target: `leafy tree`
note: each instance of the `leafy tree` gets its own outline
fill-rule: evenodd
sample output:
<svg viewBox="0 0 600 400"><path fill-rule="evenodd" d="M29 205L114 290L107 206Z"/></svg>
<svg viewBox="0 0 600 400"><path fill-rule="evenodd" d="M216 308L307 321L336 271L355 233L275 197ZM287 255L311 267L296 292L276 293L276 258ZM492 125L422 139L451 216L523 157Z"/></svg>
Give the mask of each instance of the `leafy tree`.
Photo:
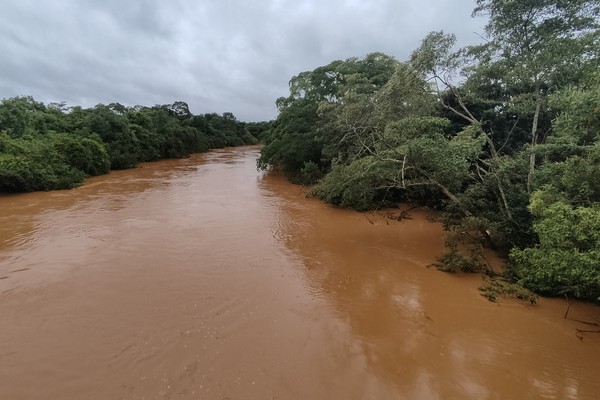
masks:
<svg viewBox="0 0 600 400"><path fill-rule="evenodd" d="M568 88L555 94L549 100L562 111L554 123L555 134L543 145L539 146L538 157L544 161L536 171L533 182L538 189L531 197L530 210L535 219L533 229L539 242L521 249L512 249L510 260L510 270L522 284L541 293L553 295L566 294L593 300L600 300L600 237L599 224L600 184L597 178L600 173L600 119L597 114L600 106L600 93L595 83L599 77L595 76L589 81L593 84L578 89Z"/></svg>
<svg viewBox="0 0 600 400"><path fill-rule="evenodd" d="M110 169L110 158L103 144L98 139L94 139L90 137L81 137L64 133L51 135L51 143L54 148L64 159L69 166L83 172L89 176L94 176L108 173Z"/></svg>
<svg viewBox="0 0 600 400"><path fill-rule="evenodd" d="M352 58L343 61L337 60L311 71L302 72L290 80L290 95L286 98L280 98L276 101L280 114L268 133L264 135L265 146L258 162L259 167L280 166L294 181L311 181L301 171L311 171L311 177L318 176L329 169L332 160L338 152L336 145L335 121L331 121L328 107L339 103L350 104L365 104L365 100L389 81L399 63L394 58L380 53L371 53L362 59ZM315 174L315 165L320 172ZM354 110L358 110L362 107L358 105Z"/></svg>
<svg viewBox="0 0 600 400"><path fill-rule="evenodd" d="M168 108L169 113L174 116L181 120L185 120L191 117L192 113L190 112L189 107L187 103L182 101L176 101L170 106Z"/></svg>
<svg viewBox="0 0 600 400"><path fill-rule="evenodd" d="M74 187L81 183L85 177L85 173L70 165L59 151L54 147L52 142L42 137L34 138L11 138L5 133L0 135L0 191L29 191L42 190L65 189Z"/></svg>
<svg viewBox="0 0 600 400"><path fill-rule="evenodd" d="M300 171L309 163L320 164L321 158L321 145L316 140L316 127L318 119L317 110L317 104L309 100L297 100L283 109L271 128L265 135L265 145L258 160L258 167L265 169L270 165L281 166L285 172L295 180L301 180Z"/></svg>
<svg viewBox="0 0 600 400"><path fill-rule="evenodd" d="M200 129L192 122L198 120L189 111L187 104L179 101L171 105L148 107L137 106L129 108L119 103L103 104L87 109L77 106L68 108L65 103L52 103L47 106L29 97L18 97L0 101L0 191L22 191L64 189L77 186L88 176L107 173L109 169L130 168L143 161L152 161L167 157L185 157L194 152L201 152L217 146L255 144L257 139L249 133L245 123L238 121L232 113L206 118L198 116L206 130Z"/></svg>
<svg viewBox="0 0 600 400"><path fill-rule="evenodd" d="M346 90L347 94L339 101L333 103L321 102L319 109L319 113L322 120L322 127L319 131L320 140L323 144L323 151L327 157L337 163L347 163L373 152L375 144L382 139L385 128L390 123L409 116L423 116L430 115L434 110L434 98L427 93L425 81L419 77L411 67L405 64L395 63L395 70L392 75L386 78L385 84L381 86L369 85L371 90L352 91L351 87Z"/></svg>
<svg viewBox="0 0 600 400"><path fill-rule="evenodd" d="M562 2L558 1L527 1L478 0L474 15L488 14L490 20L486 26L487 40L485 44L453 52L454 36L435 31L427 36L418 50L413 53L411 62L414 67L432 79L434 91L447 116L458 118L462 123L455 124L455 132L461 129L467 124L483 132L486 140L485 151L474 166L477 178L461 194L462 201L494 235L496 243L507 249L515 245L531 244L531 219L526 208L530 199L521 192L531 193L535 188L536 168L551 159L539 157L548 147L540 145L553 137L552 119L558 115L559 109L550 105L551 94L558 92L569 84L581 84L583 78L598 62L597 46L592 45L598 38L597 20L593 17L599 3L595 1ZM461 74L468 79L461 84L458 78ZM459 213L454 219L455 223L462 219Z"/></svg>
<svg viewBox="0 0 600 400"><path fill-rule="evenodd" d="M486 30L489 40L486 44L471 48L471 52L482 61L479 67L492 70L507 88L511 95L510 107L522 116L531 121L531 148L535 147L540 141L540 119L548 94L565 85L579 82L583 76L598 67L599 57L598 34L598 16L600 12L600 0L579 0L573 1L551 0L529 0L516 2L507 0L478 0L473 15L486 14L489 18ZM530 192L536 162L536 152L531 151L527 187Z"/></svg>
<svg viewBox="0 0 600 400"><path fill-rule="evenodd" d="M5 131L12 137L20 137L33 134L37 131L41 133L46 133L46 128L43 116L45 111L45 106L41 103L37 102L30 96L23 96L9 99L3 99L0 105L0 131Z"/></svg>
<svg viewBox="0 0 600 400"><path fill-rule="evenodd" d="M558 194L549 188L533 194L530 207L531 211L536 218L533 229L539 238L539 245L522 250L514 249L509 256L513 264L512 271L523 285L540 293L553 295L568 294L585 299L600 300L600 207L572 207Z"/></svg>

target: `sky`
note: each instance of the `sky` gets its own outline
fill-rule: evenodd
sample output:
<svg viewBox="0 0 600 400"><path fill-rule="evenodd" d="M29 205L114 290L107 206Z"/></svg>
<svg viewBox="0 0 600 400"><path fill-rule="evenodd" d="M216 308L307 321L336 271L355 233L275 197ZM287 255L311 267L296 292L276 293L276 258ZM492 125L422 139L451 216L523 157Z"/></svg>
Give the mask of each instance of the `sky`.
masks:
<svg viewBox="0 0 600 400"><path fill-rule="evenodd" d="M45 103L63 101L72 106L92 107L96 104L118 102L127 106L165 104L185 100L194 114L232 112L241 121L272 120L277 114L275 99L288 95L288 82L293 76L340 59L364 56L369 53L379 51L405 61L429 31L440 30L455 34L459 45L479 43L485 20L471 17L474 0L223 0L0 0L0 98L29 95Z"/></svg>

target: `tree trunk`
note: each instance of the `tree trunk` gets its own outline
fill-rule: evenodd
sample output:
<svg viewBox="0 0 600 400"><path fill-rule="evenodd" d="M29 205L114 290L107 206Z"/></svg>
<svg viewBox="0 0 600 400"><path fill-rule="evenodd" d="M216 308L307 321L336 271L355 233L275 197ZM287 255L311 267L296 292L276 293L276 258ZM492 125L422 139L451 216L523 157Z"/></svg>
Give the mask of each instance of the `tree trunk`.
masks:
<svg viewBox="0 0 600 400"><path fill-rule="evenodd" d="M531 145L531 152L529 166L529 171L527 179L527 189L528 193L531 193L531 187L533 176L535 170L536 158L534 150L538 140L538 131L539 117L541 110L541 97L538 87L536 95L536 107L533 120L531 134L532 138Z"/></svg>

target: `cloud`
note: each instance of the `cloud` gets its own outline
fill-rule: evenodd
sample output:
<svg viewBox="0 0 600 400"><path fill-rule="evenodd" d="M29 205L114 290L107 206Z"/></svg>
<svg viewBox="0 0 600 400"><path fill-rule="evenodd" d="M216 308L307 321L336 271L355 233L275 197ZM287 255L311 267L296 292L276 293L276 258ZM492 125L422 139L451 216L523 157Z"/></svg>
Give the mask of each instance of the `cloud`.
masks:
<svg viewBox="0 0 600 400"><path fill-rule="evenodd" d="M0 66L0 97L31 95L40 101L65 101L69 104L89 107L99 103L119 102L126 105L150 105L186 101L194 113L231 111L241 120L268 120L276 115L275 98L287 95L287 85L290 78L298 73L333 61L380 51L404 61L429 31L442 29L456 33L461 44L475 43L478 39L474 32L482 32L483 21L469 18L474 1L424 0L420 2L389 0L358 1L354 0L254 1L227 0L215 1L174 0L168 2L107 0L5 0L0 3L0 54L4 54Z"/></svg>

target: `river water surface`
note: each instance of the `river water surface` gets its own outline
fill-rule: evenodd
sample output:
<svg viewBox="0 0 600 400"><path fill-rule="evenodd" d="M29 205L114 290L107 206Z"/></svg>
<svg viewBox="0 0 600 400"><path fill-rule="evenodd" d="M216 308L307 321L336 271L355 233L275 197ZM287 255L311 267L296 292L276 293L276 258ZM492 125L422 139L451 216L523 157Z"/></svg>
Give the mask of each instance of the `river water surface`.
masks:
<svg viewBox="0 0 600 400"><path fill-rule="evenodd" d="M411 212L411 219L396 222L379 216L337 209L304 196L303 190L277 175L256 172L257 147L218 150L182 160L162 161L92 179L76 190L0 196L0 399L538 399L600 399L600 333L577 333L576 329L593 330L594 326L573 320L599 321L600 312L593 306L576 302L564 320L565 300L542 299L535 305L513 301L490 303L479 295L480 276L457 277L427 267L443 250L443 229L420 211Z"/></svg>

